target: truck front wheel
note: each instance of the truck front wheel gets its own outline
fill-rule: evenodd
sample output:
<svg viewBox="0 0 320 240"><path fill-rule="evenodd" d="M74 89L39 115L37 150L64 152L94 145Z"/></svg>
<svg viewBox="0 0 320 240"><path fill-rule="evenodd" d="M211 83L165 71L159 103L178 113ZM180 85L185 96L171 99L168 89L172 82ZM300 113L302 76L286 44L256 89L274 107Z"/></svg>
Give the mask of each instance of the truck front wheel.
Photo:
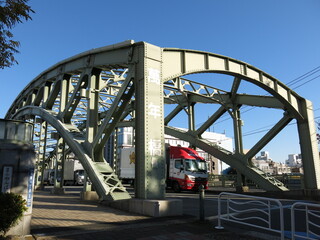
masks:
<svg viewBox="0 0 320 240"><path fill-rule="evenodd" d="M178 193L182 191L181 190L180 186L178 182L174 182L172 187L174 192Z"/></svg>

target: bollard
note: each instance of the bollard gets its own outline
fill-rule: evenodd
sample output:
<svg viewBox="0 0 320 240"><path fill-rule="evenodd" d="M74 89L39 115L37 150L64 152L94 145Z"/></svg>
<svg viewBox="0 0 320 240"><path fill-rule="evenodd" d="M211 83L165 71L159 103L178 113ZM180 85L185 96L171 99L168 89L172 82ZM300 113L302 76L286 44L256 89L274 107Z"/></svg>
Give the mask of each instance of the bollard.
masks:
<svg viewBox="0 0 320 240"><path fill-rule="evenodd" d="M205 220L204 213L204 186L201 184L199 187L199 215L200 221L204 221Z"/></svg>

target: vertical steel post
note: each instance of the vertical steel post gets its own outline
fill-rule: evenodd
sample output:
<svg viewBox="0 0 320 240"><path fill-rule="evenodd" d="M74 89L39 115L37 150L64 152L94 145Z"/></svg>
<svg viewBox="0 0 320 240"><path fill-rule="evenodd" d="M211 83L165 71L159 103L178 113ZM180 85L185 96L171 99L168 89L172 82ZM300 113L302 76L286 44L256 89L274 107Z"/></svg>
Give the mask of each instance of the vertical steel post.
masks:
<svg viewBox="0 0 320 240"><path fill-rule="evenodd" d="M236 154L243 154L243 149L242 132L242 122L240 116L240 111L238 107L233 110L234 119L233 117L234 128L234 132L235 146L235 150Z"/></svg>
<svg viewBox="0 0 320 240"><path fill-rule="evenodd" d="M190 132L194 132L195 130L195 116L194 105L196 104L189 102L188 107L188 124L189 130ZM190 147L195 149L197 147L190 145Z"/></svg>
<svg viewBox="0 0 320 240"><path fill-rule="evenodd" d="M42 165L40 166L41 172L41 179L39 184L37 187L43 188L44 184L44 171L46 167L45 160L46 162L46 154L47 136L47 129L48 125L46 121L42 121L40 124L40 130L39 143L40 147L39 150L39 154L41 160L43 160L38 163ZM38 182L37 183L38 185Z"/></svg>
<svg viewBox="0 0 320 240"><path fill-rule="evenodd" d="M320 164L319 155L318 144L316 136L316 130L314 120L313 107L311 102L307 100L303 99L302 105L302 109L304 114L304 119L297 122L299 134L300 142L301 153L302 157L304 172L304 181L306 189L320 189Z"/></svg>
<svg viewBox="0 0 320 240"><path fill-rule="evenodd" d="M239 107L235 107L233 111L234 118L233 121L234 125L234 129L235 149L235 153L238 155L242 155L243 153L243 149L242 130L242 120L241 120ZM245 180L243 175L238 171L237 172L237 182L236 187L237 191L242 192L243 192L243 185L245 184Z"/></svg>
<svg viewBox="0 0 320 240"><path fill-rule="evenodd" d="M36 182L37 180L37 187L39 188L43 188L44 186L44 171L46 166L45 165L46 155L47 135L47 131L48 125L46 121L42 121L41 119L40 127L39 146L39 157L40 155L42 156L38 159L42 159L41 166L40 165L41 173L41 179L39 183L37 178ZM42 107L43 107L48 99L49 95L50 89L51 84L47 82L44 86L43 89L43 96L42 101L43 99Z"/></svg>
<svg viewBox="0 0 320 240"><path fill-rule="evenodd" d="M91 184L88 180L88 175L85 171L84 173L84 178L83 191L86 192L92 191L92 182Z"/></svg>
<svg viewBox="0 0 320 240"><path fill-rule="evenodd" d="M56 147L56 158L55 163L56 161L54 176L54 188L62 188L63 186L63 167L65 159L65 149L64 142L63 138L59 136ZM60 174L60 182L58 182L58 178Z"/></svg>
<svg viewBox="0 0 320 240"><path fill-rule="evenodd" d="M98 127L97 125L98 121L99 99L99 91L100 75L101 71L102 70L93 68L91 71L89 78L88 91L87 117L86 126L86 140L85 145L88 152L93 158L93 148L92 144Z"/></svg>
<svg viewBox="0 0 320 240"><path fill-rule="evenodd" d="M115 128L113 136L113 140L112 145L113 147L112 151L113 149L113 154L112 165L113 169L116 174L119 174L119 153L120 149L118 149L118 128Z"/></svg>
<svg viewBox="0 0 320 240"><path fill-rule="evenodd" d="M218 225L214 227L217 229L220 229L221 230L225 228L221 225L221 210L222 212L221 207L221 202L222 194L224 193L220 193L218 196Z"/></svg>
<svg viewBox="0 0 320 240"><path fill-rule="evenodd" d="M40 151L41 147L40 134L38 140L37 145L35 145L36 143L35 138L34 141L35 149L38 149L38 153L36 157L36 163L35 168L36 166L35 177L35 189L39 189L39 188L41 185L41 177L42 179L41 170L41 165L43 160L42 159L42 154L41 156ZM33 135L35 135L35 127L34 130ZM34 123L36 124L35 120Z"/></svg>
<svg viewBox="0 0 320 240"><path fill-rule="evenodd" d="M65 144L63 139L59 136L57 140L56 153L56 164L55 168L54 187L57 188L62 188L64 184L64 165L66 156L65 151ZM69 95L70 79L70 75L63 75L61 79L60 92L60 102L59 109L60 113L64 111L66 107L68 101ZM60 173L60 183L56 181Z"/></svg>
<svg viewBox="0 0 320 240"><path fill-rule="evenodd" d="M194 131L195 129L195 118L194 105L196 104L192 103L189 103L188 106L188 119L189 131Z"/></svg>
<svg viewBox="0 0 320 240"><path fill-rule="evenodd" d="M161 48L156 46L145 43L141 43L135 50L135 54L139 61L136 65L136 75L134 81L135 87L136 109L135 134L136 170L136 187L135 189L137 198L146 199L164 199L165 195L165 165L164 132L163 103L162 61L162 52Z"/></svg>
<svg viewBox="0 0 320 240"><path fill-rule="evenodd" d="M66 106L68 102L69 95L70 81L70 75L63 75L61 80L61 84L60 89L61 87L60 94L60 110L59 108L60 113L64 111L65 111Z"/></svg>
<svg viewBox="0 0 320 240"><path fill-rule="evenodd" d="M199 187L199 217L200 221L204 221L205 219L205 212L204 203L205 199L204 201L205 196L204 191L204 186L201 184Z"/></svg>

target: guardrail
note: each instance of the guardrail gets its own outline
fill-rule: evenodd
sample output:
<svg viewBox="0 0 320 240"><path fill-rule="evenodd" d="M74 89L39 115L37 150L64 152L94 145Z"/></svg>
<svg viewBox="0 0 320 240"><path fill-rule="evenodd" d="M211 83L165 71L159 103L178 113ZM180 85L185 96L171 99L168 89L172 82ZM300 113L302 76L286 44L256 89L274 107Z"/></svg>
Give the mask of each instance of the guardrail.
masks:
<svg viewBox="0 0 320 240"><path fill-rule="evenodd" d="M235 188L235 182L237 178L237 176L233 174L234 175L229 174L231 175L209 175L208 182L209 186L212 187L222 187Z"/></svg>
<svg viewBox="0 0 320 240"><path fill-rule="evenodd" d="M222 229L221 220L238 223L240 224L249 226L280 234L282 240L284 239L284 222L283 207L280 201L276 199L267 198L252 196L230 193L223 192L219 194L218 201L218 226L215 227L218 229ZM226 214L222 214L222 208L221 203L222 199L226 200ZM276 229L274 226L274 220L279 221L280 229ZM279 215L278 218L274 216L275 213ZM274 214L271 218L271 211ZM255 215L250 214L255 211Z"/></svg>
<svg viewBox="0 0 320 240"><path fill-rule="evenodd" d="M220 187L235 188L236 183L237 179L237 175L235 174L220 175L216 175L210 174L208 179L208 183L210 187L215 187L219 188ZM271 176L282 182L285 186L291 190L292 189L302 189L304 185L304 175L300 174L285 174L281 175L273 175ZM259 188L254 182L247 179L246 184L248 186L251 188Z"/></svg>
<svg viewBox="0 0 320 240"><path fill-rule="evenodd" d="M292 240L297 239L308 239L306 240L315 239L320 239L320 205L318 204L304 203L301 202L297 202L292 205L291 210L291 220L292 236ZM301 224L305 223L305 232L301 233L302 232L296 232L296 225L297 223L301 225ZM303 216L299 216L299 222L298 220L296 224L296 214L298 211L303 213L304 217L302 220Z"/></svg>

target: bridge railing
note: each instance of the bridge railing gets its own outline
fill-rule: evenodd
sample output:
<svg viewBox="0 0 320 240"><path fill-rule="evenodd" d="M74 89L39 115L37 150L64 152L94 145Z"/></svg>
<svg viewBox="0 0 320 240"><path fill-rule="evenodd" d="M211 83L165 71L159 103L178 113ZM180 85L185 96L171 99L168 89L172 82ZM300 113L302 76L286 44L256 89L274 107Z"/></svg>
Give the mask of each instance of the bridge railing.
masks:
<svg viewBox="0 0 320 240"><path fill-rule="evenodd" d="M210 187L219 188L219 187L226 188L235 188L237 178L236 174L218 175L210 174L208 179L208 183ZM282 175L273 175L273 177L282 182L287 188L291 190L298 189L302 189L304 185L304 175L300 174L284 174ZM255 189L260 187L252 181L248 179L246 181L246 185Z"/></svg>
<svg viewBox="0 0 320 240"><path fill-rule="evenodd" d="M297 239L320 239L320 204L314 204L301 202L297 202L292 205L291 210L291 218L292 236L292 240ZM299 233L299 228L300 228L303 227L304 231L300 232ZM303 225L305 226L300 226Z"/></svg>
<svg viewBox="0 0 320 240"><path fill-rule="evenodd" d="M234 175L215 175L211 174L213 175L209 175L208 182L209 186L212 187L218 187L231 188L235 188L235 182L237 178L237 176L233 174Z"/></svg>
<svg viewBox="0 0 320 240"><path fill-rule="evenodd" d="M227 222L236 223L265 230L272 233L280 234L282 240L284 237L284 220L283 208L282 204L279 200L275 199L260 197L243 195L239 194L229 193L223 192L219 194L218 201L218 226L216 226L217 229L221 229L223 228L221 224L222 220ZM222 201L226 201L226 205L222 210ZM223 215L222 213L223 209L225 212ZM276 226L280 226L280 229L278 228Z"/></svg>

